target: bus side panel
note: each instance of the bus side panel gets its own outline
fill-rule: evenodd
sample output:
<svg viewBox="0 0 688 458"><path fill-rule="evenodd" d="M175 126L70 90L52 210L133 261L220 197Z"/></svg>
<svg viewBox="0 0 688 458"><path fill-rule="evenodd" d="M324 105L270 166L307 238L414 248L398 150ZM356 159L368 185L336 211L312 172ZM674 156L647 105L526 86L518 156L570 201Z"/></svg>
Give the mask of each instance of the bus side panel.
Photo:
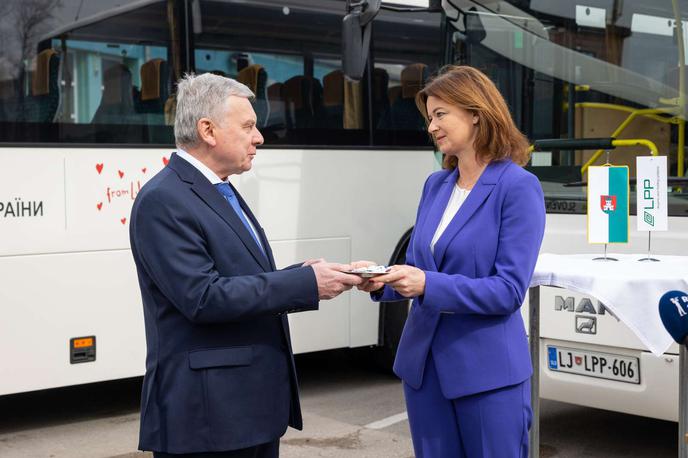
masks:
<svg viewBox="0 0 688 458"><path fill-rule="evenodd" d="M321 301L318 311L312 311L289 314L289 320L293 349L295 353L302 353L328 349L348 347L350 326L349 311L351 293L345 293L331 300ZM285 266L311 259L343 260L348 259L350 248L350 238L345 238L319 239L291 241L278 241L271 244L277 266Z"/></svg>
<svg viewBox="0 0 688 458"><path fill-rule="evenodd" d="M0 239L0 306L3 318L0 327L0 395L141 375L144 369L145 346L141 300L128 238L130 208L141 186L164 166L171 153L164 149L102 148L0 148L0 230L3 235ZM278 268L319 257L335 262L368 259L384 265L401 235L412 225L424 180L435 167L434 155L427 150L337 150L260 149L253 171L232 178L256 215L274 248ZM378 344L379 307L365 294L353 291L321 304L320 310L290 316L295 352ZM78 364L69 364L69 339L96 335L96 361Z"/></svg>
<svg viewBox="0 0 688 458"><path fill-rule="evenodd" d="M0 257L0 275L4 285L0 290L3 317L0 321L0 348L2 352L0 371L0 395L143 375L145 365L145 346L142 310L134 265L129 250L115 250L106 252L98 252ZM70 338L96 336L96 359L92 362L70 364Z"/></svg>

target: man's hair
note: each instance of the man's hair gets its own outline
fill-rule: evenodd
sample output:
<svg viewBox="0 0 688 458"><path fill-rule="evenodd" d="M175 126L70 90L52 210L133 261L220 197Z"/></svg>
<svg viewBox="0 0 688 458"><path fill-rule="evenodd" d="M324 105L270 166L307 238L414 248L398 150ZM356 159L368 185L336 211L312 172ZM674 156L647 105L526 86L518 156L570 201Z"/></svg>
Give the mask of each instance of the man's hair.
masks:
<svg viewBox="0 0 688 458"><path fill-rule="evenodd" d="M231 96L243 97L251 100L255 97L252 91L242 83L232 79L209 73L199 75L187 74L177 84L177 101L174 130L176 144L181 147L194 147L200 143L197 127L198 121L202 118L208 118L216 123L220 124L226 111L229 107L227 99Z"/></svg>
<svg viewBox="0 0 688 458"><path fill-rule="evenodd" d="M426 106L428 97L434 96L449 104L462 108L478 116L477 131L474 147L479 158L489 162L508 158L520 165L525 165L529 159L529 144L527 139L517 128L512 118L505 100L493 82L478 69L466 65L461 66L445 66L416 96L416 105L428 123L428 115ZM444 168L454 169L457 165L457 158L453 156L445 156Z"/></svg>

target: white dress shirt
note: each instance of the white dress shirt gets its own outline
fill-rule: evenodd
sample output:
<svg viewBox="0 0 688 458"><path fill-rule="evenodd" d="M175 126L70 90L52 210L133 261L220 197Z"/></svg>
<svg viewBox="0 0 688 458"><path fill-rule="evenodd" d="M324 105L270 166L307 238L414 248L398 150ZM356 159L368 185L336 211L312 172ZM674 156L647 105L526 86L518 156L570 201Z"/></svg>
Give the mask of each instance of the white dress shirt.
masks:
<svg viewBox="0 0 688 458"><path fill-rule="evenodd" d="M229 180L223 180L202 162L187 152L179 148L177 150L177 155L188 162L200 172L214 185L225 182L229 184ZM261 246L261 249L263 249L258 233L252 221L251 220L242 209L245 218L252 230L255 238Z"/></svg>
<svg viewBox="0 0 688 458"><path fill-rule="evenodd" d="M470 190L461 188L456 183L439 224L434 235L430 245L431 251L434 255L434 246L456 214L470 192Z"/></svg>

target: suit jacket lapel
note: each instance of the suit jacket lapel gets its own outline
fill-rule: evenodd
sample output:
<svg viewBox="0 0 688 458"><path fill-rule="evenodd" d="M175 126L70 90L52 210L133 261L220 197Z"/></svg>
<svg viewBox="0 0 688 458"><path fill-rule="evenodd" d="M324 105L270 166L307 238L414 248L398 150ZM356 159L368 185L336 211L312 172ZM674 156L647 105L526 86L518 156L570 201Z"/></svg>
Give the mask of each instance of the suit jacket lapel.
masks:
<svg viewBox="0 0 688 458"><path fill-rule="evenodd" d="M436 195L432 200L424 221L420 222L420 240L422 247L423 258L427 267L437 270L436 258L433 255L430 246L433 237L440 222L458 177L458 170L456 169L446 177L439 189Z"/></svg>
<svg viewBox="0 0 688 458"><path fill-rule="evenodd" d="M487 166L464 202L435 245L434 252L434 259L437 266L440 266L450 242L467 223L488 197L493 190L501 174L509 161L499 161L497 162L492 162ZM448 202L448 196L441 211L443 212ZM456 181L451 183L453 188ZM434 227L436 230L439 220Z"/></svg>
<svg viewBox="0 0 688 458"><path fill-rule="evenodd" d="M173 154L168 165L177 172L182 180L190 184L191 190L227 223L236 234L248 250L265 271L271 271L268 259L260 250L256 243L232 207L211 183L194 167L186 161Z"/></svg>
<svg viewBox="0 0 688 458"><path fill-rule="evenodd" d="M242 208L255 228L258 236L269 262L273 270L276 270L273 254L266 235L254 214L241 195L230 182L230 185L234 191Z"/></svg>

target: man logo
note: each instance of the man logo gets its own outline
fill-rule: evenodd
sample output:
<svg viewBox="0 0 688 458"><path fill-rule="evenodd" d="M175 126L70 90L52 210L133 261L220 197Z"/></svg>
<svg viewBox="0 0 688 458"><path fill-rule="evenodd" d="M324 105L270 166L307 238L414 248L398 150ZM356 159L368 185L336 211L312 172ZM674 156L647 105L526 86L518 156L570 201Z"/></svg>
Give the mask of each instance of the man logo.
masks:
<svg viewBox="0 0 688 458"><path fill-rule="evenodd" d="M597 326L596 317L589 317L577 315L576 318L576 333L595 335L597 332Z"/></svg>
<svg viewBox="0 0 688 458"><path fill-rule="evenodd" d="M614 212L616 209L617 203L617 199L616 195L601 195L600 206L603 212L608 214Z"/></svg>

